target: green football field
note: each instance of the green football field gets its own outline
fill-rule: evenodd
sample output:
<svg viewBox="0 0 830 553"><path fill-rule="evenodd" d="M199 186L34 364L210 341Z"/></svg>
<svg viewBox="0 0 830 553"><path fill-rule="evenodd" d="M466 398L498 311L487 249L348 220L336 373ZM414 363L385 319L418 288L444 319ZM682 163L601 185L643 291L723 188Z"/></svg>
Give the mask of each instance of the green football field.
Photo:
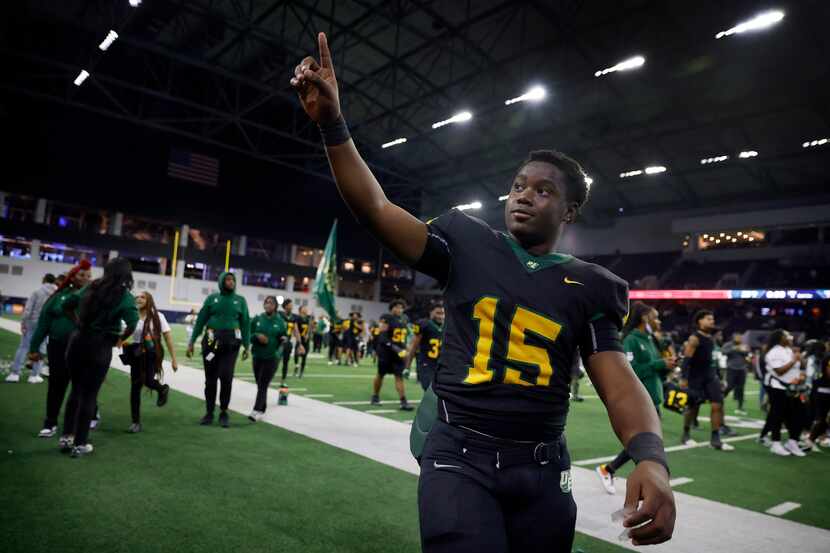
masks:
<svg viewBox="0 0 830 553"><path fill-rule="evenodd" d="M128 377L113 369L102 389L100 399L103 421L90 440L100 449L87 459L71 460L57 452L55 441L35 438L44 414L45 385L0 384L0 495L7 499L0 520L4 533L4 552L99 550L112 551L152 551L175 547L179 549L330 551L419 551L415 476L271 425L250 423L241 415L232 415L232 429L197 426L204 405L197 399L174 392L167 407L156 409L153 396L144 395L142 421L146 431L134 436L123 432L129 426ZM799 459L775 457L751 439L733 442L737 451L725 453L702 447L668 453L673 478L690 478L676 490L760 512L788 500L802 505L783 517L830 530L830 504L825 495L830 486L830 450ZM399 412L391 378L384 385L381 408L368 404L374 370L368 359L359 367L329 366L323 358L311 358L304 379L293 378L291 361L288 384L292 393L399 420L411 420L414 414ZM583 403L573 403L568 424L568 438L573 462L616 454L619 448L602 406L591 387L582 384ZM752 436L762 415L757 405L757 386L752 382L747 401L749 415L733 426L744 436ZM620 547L578 534L575 548L588 552L622 551ZM664 432L667 447L679 443L681 416L665 413ZM185 359L185 327L173 325L179 363L201 368L200 358ZM17 344L17 336L0 330L0 362L9 363ZM420 388L414 379L407 382L407 395L412 401L421 398ZM252 379L250 361L237 363L237 377ZM693 438L703 443L708 437L708 423L704 420ZM736 408L730 397L726 407L729 415Z"/></svg>

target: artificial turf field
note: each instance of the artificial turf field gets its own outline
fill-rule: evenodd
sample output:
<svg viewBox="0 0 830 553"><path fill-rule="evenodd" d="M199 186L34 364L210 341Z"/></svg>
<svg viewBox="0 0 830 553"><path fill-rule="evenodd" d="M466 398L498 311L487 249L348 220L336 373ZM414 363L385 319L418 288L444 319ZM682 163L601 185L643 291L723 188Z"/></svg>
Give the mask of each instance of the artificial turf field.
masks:
<svg viewBox="0 0 830 553"><path fill-rule="evenodd" d="M153 397L143 395L143 434L129 436L123 432L129 426L128 379L122 372L112 370L101 392L102 425L90 437L98 450L90 457L72 461L57 453L55 441L34 439L43 417L45 385L0 384L0 496L8 499L0 517L5 551L71 551L85 549L112 551L202 550L206 548L229 551L257 549L301 551L419 551L415 476L267 424L251 424L241 415L232 415L232 428L200 427L195 423L203 411L202 402L174 391L166 408L156 409ZM735 442L735 452L721 453L705 447L668 453L674 476L694 479L677 490L760 512L788 500L803 505L783 516L804 523L830 529L830 502L826 497L830 484L830 451L800 459L774 457L752 440ZM378 415L407 421L413 414L399 412L391 379L384 384L382 408L368 406L373 368L368 360L360 367L328 366L323 359L310 359L304 379L288 378L292 393L330 402L367 402L343 407L367 411L392 410ZM619 449L599 400L591 397L572 406L567 432L573 460L613 455ZM575 548L588 552L623 551L617 546L578 534ZM200 368L201 360L184 358L186 334L183 326L172 326L180 363ZM680 417L668 412L664 419L664 435L669 447L679 440ZM0 359L8 363L17 344L16 335L0 330ZM748 395L749 418L760 417L756 395ZM250 363L239 361L236 376L252 378ZM408 381L408 398L415 400L421 396L416 381ZM709 436L706 421L694 437L702 442ZM583 385L583 395L594 396L592 389ZM731 399L726 402L728 414L735 408ZM755 430L736 428L751 435Z"/></svg>

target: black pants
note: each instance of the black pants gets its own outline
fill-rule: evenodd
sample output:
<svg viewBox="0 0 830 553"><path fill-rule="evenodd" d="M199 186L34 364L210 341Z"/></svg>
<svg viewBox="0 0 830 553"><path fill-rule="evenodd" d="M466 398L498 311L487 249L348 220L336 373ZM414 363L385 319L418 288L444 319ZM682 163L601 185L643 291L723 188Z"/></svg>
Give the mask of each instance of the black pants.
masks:
<svg viewBox="0 0 830 553"><path fill-rule="evenodd" d="M219 397L221 411L226 411L230 401L235 365L239 350L239 346L219 349L209 361L207 357L212 353L203 344L203 356L206 380L205 387L206 413L213 414L215 407L217 391L217 380L221 385Z"/></svg>
<svg viewBox="0 0 830 553"><path fill-rule="evenodd" d="M418 496L422 551L426 553L503 553L507 551L527 553L571 552L574 536L576 517L576 506L571 493L570 459L564 440L558 442L555 459L544 465L535 462L499 468L500 458L498 453L505 442L492 440L437 421L426 440L421 463Z"/></svg>
<svg viewBox="0 0 830 553"><path fill-rule="evenodd" d="M418 365L417 372L418 380L424 391L428 389L432 382L434 378L435 374L435 367L431 366L426 363L419 363Z"/></svg>
<svg viewBox="0 0 830 553"><path fill-rule="evenodd" d="M305 339L302 344L304 348L304 352L301 356L299 353L299 348L295 349L294 357L295 371L296 372L298 361L298 359L300 364L299 369L299 375L302 376L305 370L306 362L309 352L309 341Z"/></svg>
<svg viewBox="0 0 830 553"><path fill-rule="evenodd" d="M76 332L70 339L67 350L67 364L71 374L72 388L68 405L75 403L74 413L67 409L63 434L74 434L74 442L76 446L87 444L90 422L95 416L97 405L97 395L109 369L112 358L112 350L117 340L116 336L81 332Z"/></svg>
<svg viewBox="0 0 830 553"><path fill-rule="evenodd" d="M46 408L46 417L43 424L43 428L51 428L57 425L60 409L65 399L67 390L71 381L71 376L66 362L67 342L62 340L54 340L50 338L47 347L47 352L50 370L48 380ZM73 403L67 403L65 414L70 411L75 412L77 405Z"/></svg>
<svg viewBox="0 0 830 553"><path fill-rule="evenodd" d="M767 431L771 433L771 439L775 442L781 440L781 426L785 425L789 433L790 439L799 440L801 429L799 422L799 408L800 399L789 397L785 391L769 387L767 388L770 404L770 408L767 416L767 420L761 435L766 435Z"/></svg>
<svg viewBox="0 0 830 553"><path fill-rule="evenodd" d="M155 372L156 356L155 352L146 352L137 363L130 366L131 380L130 400L131 410L132 422L137 424L140 423L140 414L141 392L143 385L149 389L158 392L162 390L163 386L155 377Z"/></svg>
<svg viewBox="0 0 830 553"><path fill-rule="evenodd" d="M267 392L276 371L277 363L277 358L265 359L253 358L253 369L257 386L257 393L254 406L254 410L262 412L266 412L267 396Z"/></svg>
<svg viewBox="0 0 830 553"><path fill-rule="evenodd" d="M328 358L330 362L336 360L337 355L338 340L336 336L330 333L329 338L329 349Z"/></svg>
<svg viewBox="0 0 830 553"><path fill-rule="evenodd" d="M282 381L284 382L286 378L287 374L287 369L289 361L293 350L293 346L290 341L286 341L283 345L282 362Z"/></svg>
<svg viewBox="0 0 830 553"><path fill-rule="evenodd" d="M815 440L824 435L828 428L828 415L830 412L830 393L818 393L814 394L814 420L810 434L810 439Z"/></svg>
<svg viewBox="0 0 830 553"><path fill-rule="evenodd" d="M321 334L315 333L313 336L313 351L314 353L318 353L320 352L322 347L323 335Z"/></svg>
<svg viewBox="0 0 830 553"><path fill-rule="evenodd" d="M731 392L734 390L734 398L738 404L738 408L742 410L743 409L744 395L744 390L746 379L746 371L742 370L735 370L729 369L727 372L727 386L724 390L723 394L724 398Z"/></svg>

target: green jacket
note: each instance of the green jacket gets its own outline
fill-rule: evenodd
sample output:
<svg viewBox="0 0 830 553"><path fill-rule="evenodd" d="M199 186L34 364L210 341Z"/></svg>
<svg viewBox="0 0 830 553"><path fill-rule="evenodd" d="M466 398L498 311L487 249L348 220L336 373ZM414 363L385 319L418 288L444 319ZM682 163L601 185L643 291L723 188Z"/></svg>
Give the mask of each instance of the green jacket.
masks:
<svg viewBox="0 0 830 553"><path fill-rule="evenodd" d="M135 298L129 289L124 289L119 303L111 310L99 313L89 324L89 330L101 334L108 334L119 337L133 332L139 319L139 314L135 302ZM78 311L82 298L87 294L91 293L89 284L82 289L70 295L64 302L64 308ZM122 321L127 326L122 328Z"/></svg>
<svg viewBox="0 0 830 553"><path fill-rule="evenodd" d="M240 329L243 348L247 349L250 344L250 333L251 327L248 307L244 297L224 287L224 279L228 275L235 277L232 273L222 272L219 277L218 286L220 291L207 297L198 315L190 341L192 346L206 327L216 330L233 330Z"/></svg>
<svg viewBox="0 0 830 553"><path fill-rule="evenodd" d="M668 371L668 367L660 355L651 337L645 332L635 328L625 337L623 344L628 360L637 376L643 384L651 397L655 405L659 408L663 401L663 389L662 384L664 376Z"/></svg>
<svg viewBox="0 0 830 553"><path fill-rule="evenodd" d="M75 322L64 307L64 302L76 291L72 286L68 286L48 299L41 311L36 328L31 340L29 352L34 353L38 351L43 341L49 336L52 341L66 341L77 326Z"/></svg>
<svg viewBox="0 0 830 553"><path fill-rule="evenodd" d="M284 320L277 312L270 316L265 313L262 313L256 316L251 320L250 331L252 345L251 350L253 358L265 360L278 358L282 350L282 342L281 338L287 334L287 326ZM257 337L258 333L264 335L268 338L268 343L263 345L259 341Z"/></svg>

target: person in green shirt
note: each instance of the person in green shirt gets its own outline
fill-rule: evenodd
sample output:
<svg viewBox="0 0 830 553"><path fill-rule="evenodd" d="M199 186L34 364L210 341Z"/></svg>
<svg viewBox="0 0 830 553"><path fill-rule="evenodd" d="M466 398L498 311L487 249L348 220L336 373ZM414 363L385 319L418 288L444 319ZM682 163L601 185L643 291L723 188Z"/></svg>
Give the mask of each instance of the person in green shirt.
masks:
<svg viewBox="0 0 830 553"><path fill-rule="evenodd" d="M45 421L38 436L42 438L52 438L57 432L57 420L70 383L70 374L66 364L66 350L70 335L78 327L70 312L64 310L64 301L83 287L91 280L91 263L84 259L69 271L63 281L43 306L29 346L28 358L35 362L41 359L40 346L48 336L47 353L50 371L48 381ZM65 420L69 412L75 412L75 405L66 404ZM61 436L60 443L67 444L71 442L70 436ZM64 423L64 427L68 426L68 418Z"/></svg>
<svg viewBox="0 0 830 553"><path fill-rule="evenodd" d="M244 297L236 293L237 284L235 274L228 272L221 272L218 282L219 291L207 297L198 315L192 335L189 341L187 356L192 357L194 350L194 344L204 330L205 334L202 343L202 354L204 365L206 382L205 387L206 413L199 422L203 425L213 424L217 390L217 380L221 383L219 424L226 429L229 425L228 407L230 401L235 364L241 346L243 349L242 360L248 359L250 344L250 321L248 307Z"/></svg>
<svg viewBox="0 0 830 553"><path fill-rule="evenodd" d="M277 299L273 296L267 296L264 301L264 312L251 319L250 330L252 349L253 369L257 386L257 393L254 407L248 418L253 422L260 421L266 412L267 392L277 368L277 361L282 355L283 344L287 336L287 326L285 321L277 312Z"/></svg>
<svg viewBox="0 0 830 553"><path fill-rule="evenodd" d="M629 363L651 398L659 415L663 397L663 381L668 372L675 368L677 360L673 357L662 358L652 332L660 328L659 314L656 309L641 302L635 302L631 307L629 316L623 329L623 346ZM614 473L632 458L624 449L611 463L598 465L595 469L606 491L610 494L615 494Z"/></svg>
<svg viewBox="0 0 830 553"><path fill-rule="evenodd" d="M72 381L72 388L69 403L77 406L74 413L68 413L69 424L63 428L64 435L74 434L73 458L93 452L93 446L87 441L91 419L95 415L98 393L109 369L114 347L131 335L137 324L139 316L134 297L131 292L133 281L131 266L127 259L118 257L109 261L104 268L104 275L65 300L64 308L74 314L78 322L78 330L71 335L67 348L66 359Z"/></svg>

